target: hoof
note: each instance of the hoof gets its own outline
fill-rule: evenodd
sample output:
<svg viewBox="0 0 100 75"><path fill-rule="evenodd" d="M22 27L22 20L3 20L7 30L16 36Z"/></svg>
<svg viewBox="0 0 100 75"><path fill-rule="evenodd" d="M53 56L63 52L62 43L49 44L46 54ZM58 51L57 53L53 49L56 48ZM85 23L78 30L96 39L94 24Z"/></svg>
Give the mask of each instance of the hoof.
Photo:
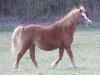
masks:
<svg viewBox="0 0 100 75"><path fill-rule="evenodd" d="M39 69L39 66L38 66L36 67L35 68L35 69Z"/></svg>
<svg viewBox="0 0 100 75"><path fill-rule="evenodd" d="M17 70L18 64L17 66L16 61L13 66L13 72L16 72Z"/></svg>
<svg viewBox="0 0 100 75"><path fill-rule="evenodd" d="M71 67L74 69L76 69L78 67L75 65Z"/></svg>
<svg viewBox="0 0 100 75"><path fill-rule="evenodd" d="M52 64L51 64L50 68L55 69L56 67L56 65Z"/></svg>
<svg viewBox="0 0 100 75"><path fill-rule="evenodd" d="M13 69L13 72L17 72L18 70L17 69Z"/></svg>

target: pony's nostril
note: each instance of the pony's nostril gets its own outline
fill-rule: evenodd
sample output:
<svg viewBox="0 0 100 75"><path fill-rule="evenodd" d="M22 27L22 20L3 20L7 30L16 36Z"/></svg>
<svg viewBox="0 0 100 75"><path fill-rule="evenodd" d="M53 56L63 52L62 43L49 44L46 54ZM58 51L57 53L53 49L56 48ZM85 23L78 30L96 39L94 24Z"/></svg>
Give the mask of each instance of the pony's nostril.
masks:
<svg viewBox="0 0 100 75"><path fill-rule="evenodd" d="M89 23L88 21L88 25L91 25L92 24L91 20Z"/></svg>
<svg viewBox="0 0 100 75"><path fill-rule="evenodd" d="M89 25L93 24L91 23L93 22L89 22Z"/></svg>

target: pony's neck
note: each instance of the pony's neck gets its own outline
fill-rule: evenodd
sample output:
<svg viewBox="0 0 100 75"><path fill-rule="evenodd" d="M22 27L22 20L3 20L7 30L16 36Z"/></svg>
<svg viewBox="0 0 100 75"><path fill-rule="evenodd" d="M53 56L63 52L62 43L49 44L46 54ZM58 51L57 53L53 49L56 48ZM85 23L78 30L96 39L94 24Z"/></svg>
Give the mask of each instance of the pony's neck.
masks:
<svg viewBox="0 0 100 75"><path fill-rule="evenodd" d="M77 19L76 18L72 19L66 19L68 18L64 19L63 21L58 22L58 24L63 30L64 31L66 32L64 33L71 33L69 34L73 35L77 27L78 23Z"/></svg>
<svg viewBox="0 0 100 75"><path fill-rule="evenodd" d="M68 26L70 27L65 27L63 28L64 32L70 34L70 36L74 36L73 35L76 30L78 23L76 22L72 22L74 23L70 23L72 24Z"/></svg>
<svg viewBox="0 0 100 75"><path fill-rule="evenodd" d="M78 23L74 22L73 21L72 25L71 25L67 28L67 32L71 34L69 35L72 35L73 37L73 35L76 30Z"/></svg>
<svg viewBox="0 0 100 75"><path fill-rule="evenodd" d="M69 34L73 35L76 29L78 22L78 17L80 13L78 9L76 9L72 10L69 14L68 12L68 15L66 16L62 19L57 22L56 22L58 26L59 26L66 32L71 33Z"/></svg>

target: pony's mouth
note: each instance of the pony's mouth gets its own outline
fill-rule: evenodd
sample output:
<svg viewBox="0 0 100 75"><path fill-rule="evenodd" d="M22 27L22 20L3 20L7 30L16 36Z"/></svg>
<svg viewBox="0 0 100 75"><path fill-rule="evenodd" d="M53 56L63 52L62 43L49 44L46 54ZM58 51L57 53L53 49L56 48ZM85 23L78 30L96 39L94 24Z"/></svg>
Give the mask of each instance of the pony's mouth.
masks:
<svg viewBox="0 0 100 75"><path fill-rule="evenodd" d="M86 27L89 27L91 25L86 24Z"/></svg>
<svg viewBox="0 0 100 75"><path fill-rule="evenodd" d="M89 22L85 25L88 27L93 24L91 23L93 22Z"/></svg>

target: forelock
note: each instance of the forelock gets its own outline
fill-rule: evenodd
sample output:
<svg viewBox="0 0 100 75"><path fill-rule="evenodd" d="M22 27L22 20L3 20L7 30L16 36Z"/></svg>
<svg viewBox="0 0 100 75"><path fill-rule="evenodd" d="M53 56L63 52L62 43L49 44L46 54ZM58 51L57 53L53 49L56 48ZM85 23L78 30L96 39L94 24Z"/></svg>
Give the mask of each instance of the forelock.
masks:
<svg viewBox="0 0 100 75"><path fill-rule="evenodd" d="M80 12L85 12L87 10L82 6L81 6L78 8L82 11Z"/></svg>

